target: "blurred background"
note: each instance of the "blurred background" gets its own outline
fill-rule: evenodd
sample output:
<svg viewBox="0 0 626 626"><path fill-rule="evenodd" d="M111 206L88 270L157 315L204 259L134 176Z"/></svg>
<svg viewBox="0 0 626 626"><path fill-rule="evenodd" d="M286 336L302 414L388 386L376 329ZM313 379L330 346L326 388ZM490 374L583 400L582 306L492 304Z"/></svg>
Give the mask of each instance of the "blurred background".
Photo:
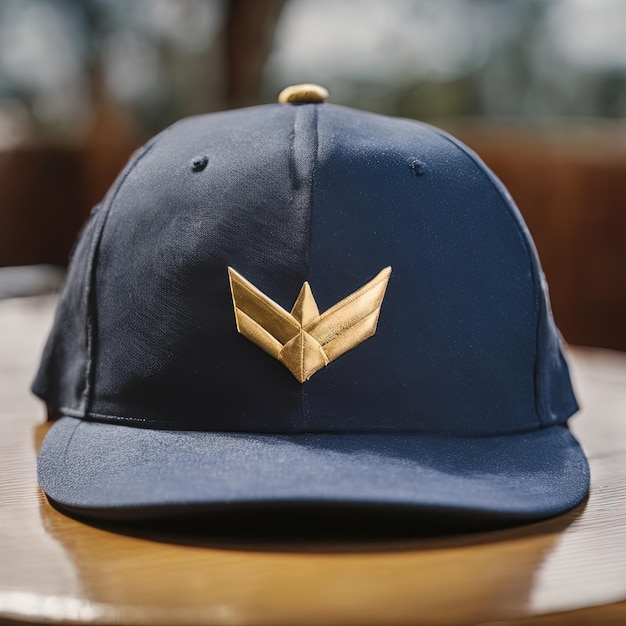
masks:
<svg viewBox="0 0 626 626"><path fill-rule="evenodd" d="M57 286L76 232L133 151L152 135L182 116L276 100L277 93L288 84L313 81L329 88L333 103L429 121L454 133L473 148L503 180L518 203L534 237L548 278L556 321L569 343L626 349L626 2L620 0L253 0L0 0L0 298ZM34 273L28 266L41 264L48 268Z"/></svg>

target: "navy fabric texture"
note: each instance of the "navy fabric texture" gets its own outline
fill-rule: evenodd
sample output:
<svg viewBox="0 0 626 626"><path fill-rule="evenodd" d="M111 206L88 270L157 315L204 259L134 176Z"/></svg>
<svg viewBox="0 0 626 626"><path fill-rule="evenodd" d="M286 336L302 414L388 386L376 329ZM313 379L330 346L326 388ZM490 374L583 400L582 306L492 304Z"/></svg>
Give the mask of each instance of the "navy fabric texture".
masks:
<svg viewBox="0 0 626 626"><path fill-rule="evenodd" d="M559 425L528 434L480 438L461 438L436 436L317 434L285 435L183 431L156 431L64 418L56 424L42 446L39 463L40 482L48 495L58 503L86 515L125 518L149 517L206 506L240 503L319 503L372 504L446 509L459 515L471 511L525 520L548 517L573 507L584 498L588 487L588 472L585 456L567 428Z"/></svg>
<svg viewBox="0 0 626 626"><path fill-rule="evenodd" d="M505 512L521 517L540 517L566 510L584 498L589 480L584 455L563 425L577 408L539 261L526 226L508 193L475 154L451 137L427 125L326 105L278 104L183 119L153 139L128 165L80 236L33 391L67 416L48 433L40 458L40 481L47 493L62 504L83 508L163 507L188 502L243 501L260 498L355 500ZM386 266L393 268L375 335L300 384L285 367L237 332L227 272L229 265L288 311L307 280L322 312L359 288Z"/></svg>

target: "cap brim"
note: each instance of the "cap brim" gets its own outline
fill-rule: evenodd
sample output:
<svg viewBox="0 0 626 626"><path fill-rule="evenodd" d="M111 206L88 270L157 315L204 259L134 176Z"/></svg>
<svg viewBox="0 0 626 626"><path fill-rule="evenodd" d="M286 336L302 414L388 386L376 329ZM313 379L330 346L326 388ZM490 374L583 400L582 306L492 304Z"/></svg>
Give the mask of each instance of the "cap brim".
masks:
<svg viewBox="0 0 626 626"><path fill-rule="evenodd" d="M524 521L549 517L573 508L586 497L589 481L588 463L581 448L566 426L558 425L523 434L486 437L450 437L408 434L257 434L151 430L63 417L50 429L43 443L38 460L39 481L47 495L61 506L79 514L108 519L152 518L206 508L250 504L341 504L407 507Z"/></svg>

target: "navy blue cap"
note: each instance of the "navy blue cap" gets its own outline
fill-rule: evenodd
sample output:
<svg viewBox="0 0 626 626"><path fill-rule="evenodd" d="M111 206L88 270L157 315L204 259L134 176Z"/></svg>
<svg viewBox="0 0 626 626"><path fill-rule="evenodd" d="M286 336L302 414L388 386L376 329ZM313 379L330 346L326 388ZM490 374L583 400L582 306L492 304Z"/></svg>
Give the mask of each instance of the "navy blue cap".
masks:
<svg viewBox="0 0 626 626"><path fill-rule="evenodd" d="M302 99L184 119L158 135L133 157L80 234L33 391L63 415L46 436L39 457L39 481L48 496L63 507L92 517L145 518L206 507L256 503L393 505L523 521L559 514L582 502L588 490L588 461L566 425L577 406L539 262L529 232L506 189L470 149L440 130L415 121L381 116L325 103L308 92Z"/></svg>

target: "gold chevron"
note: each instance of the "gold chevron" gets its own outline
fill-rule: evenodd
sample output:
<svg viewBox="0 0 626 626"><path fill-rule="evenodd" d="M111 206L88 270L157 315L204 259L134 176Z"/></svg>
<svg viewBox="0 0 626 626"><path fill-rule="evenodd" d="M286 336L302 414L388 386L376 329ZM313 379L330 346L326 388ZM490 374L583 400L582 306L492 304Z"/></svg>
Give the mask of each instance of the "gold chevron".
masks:
<svg viewBox="0 0 626 626"><path fill-rule="evenodd" d="M237 328L240 333L286 366L299 382L303 383L319 370L329 363L375 334L381 306L391 272L391 267L387 267L365 285L320 315L319 311L308 282L304 283L290 313L289 313L229 266L228 270Z"/></svg>

